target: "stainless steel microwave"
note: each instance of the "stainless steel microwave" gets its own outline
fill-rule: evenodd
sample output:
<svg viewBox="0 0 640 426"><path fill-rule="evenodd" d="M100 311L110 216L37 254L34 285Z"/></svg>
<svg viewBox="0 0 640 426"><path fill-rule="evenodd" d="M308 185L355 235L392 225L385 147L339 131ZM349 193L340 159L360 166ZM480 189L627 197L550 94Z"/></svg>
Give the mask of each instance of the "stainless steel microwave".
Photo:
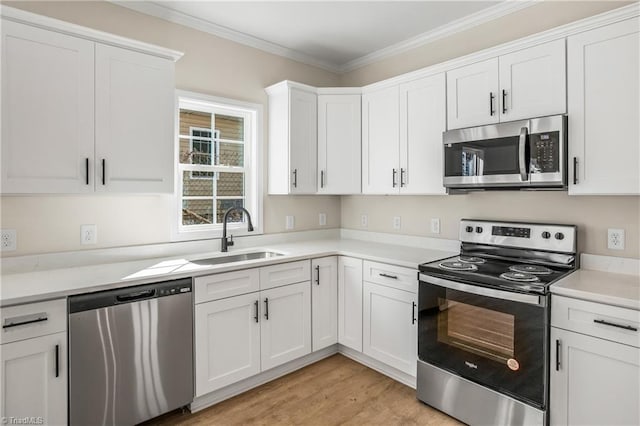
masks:
<svg viewBox="0 0 640 426"><path fill-rule="evenodd" d="M567 117L562 115L552 116L449 131L443 132L444 152L444 186L451 192L488 189L565 189L567 185Z"/></svg>

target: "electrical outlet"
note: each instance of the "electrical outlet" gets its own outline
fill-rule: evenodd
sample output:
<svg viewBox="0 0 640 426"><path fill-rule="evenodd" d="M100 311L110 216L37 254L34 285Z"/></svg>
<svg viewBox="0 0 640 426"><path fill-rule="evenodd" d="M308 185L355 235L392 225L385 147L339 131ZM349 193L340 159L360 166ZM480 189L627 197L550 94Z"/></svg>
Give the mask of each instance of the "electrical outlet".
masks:
<svg viewBox="0 0 640 426"><path fill-rule="evenodd" d="M401 228L401 217L399 216L394 216L393 219L393 229L398 230L402 229Z"/></svg>
<svg viewBox="0 0 640 426"><path fill-rule="evenodd" d="M289 230L293 230L295 222L294 217L289 215L290 216L286 216L286 229Z"/></svg>
<svg viewBox="0 0 640 426"><path fill-rule="evenodd" d="M625 246L625 233L624 229L614 229L610 228L608 231L608 249L623 250Z"/></svg>
<svg viewBox="0 0 640 426"><path fill-rule="evenodd" d="M97 226L94 224L86 224L81 226L81 244L84 245L97 244Z"/></svg>
<svg viewBox="0 0 640 426"><path fill-rule="evenodd" d="M10 229L2 229L1 232L1 251L15 251L17 248L17 234L16 230Z"/></svg>
<svg viewBox="0 0 640 426"><path fill-rule="evenodd" d="M362 214L364 215L361 215L361 227L363 228L367 228L368 226L368 216L366 214Z"/></svg>
<svg viewBox="0 0 640 426"><path fill-rule="evenodd" d="M326 226L327 222L327 217L326 213L319 213L319 225L322 226Z"/></svg>
<svg viewBox="0 0 640 426"><path fill-rule="evenodd" d="M431 233L436 234L440 234L440 219L438 218L432 218L431 221Z"/></svg>

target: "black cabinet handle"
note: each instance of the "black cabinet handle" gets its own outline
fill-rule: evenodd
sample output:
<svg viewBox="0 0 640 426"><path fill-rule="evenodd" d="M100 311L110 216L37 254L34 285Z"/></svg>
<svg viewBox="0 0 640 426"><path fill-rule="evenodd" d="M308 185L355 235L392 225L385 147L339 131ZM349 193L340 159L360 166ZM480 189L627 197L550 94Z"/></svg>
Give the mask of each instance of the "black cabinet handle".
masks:
<svg viewBox="0 0 640 426"><path fill-rule="evenodd" d="M403 168L401 168L400 171L400 187L404 187L405 185L404 177L405 175L406 170Z"/></svg>
<svg viewBox="0 0 640 426"><path fill-rule="evenodd" d="M502 113L505 114L506 114L507 110L506 105L506 97L507 95L506 90L503 89L502 92Z"/></svg>
<svg viewBox="0 0 640 426"><path fill-rule="evenodd" d="M297 188L297 169L294 169L293 172L294 181L293 182L293 187L296 188Z"/></svg>
<svg viewBox="0 0 640 426"><path fill-rule="evenodd" d="M578 165L578 161L577 157L573 157L573 184L576 185L578 184L578 178L577 173Z"/></svg>
<svg viewBox="0 0 640 426"><path fill-rule="evenodd" d="M490 94L490 116L493 116L495 112L494 109L493 103L495 97L493 93L491 91Z"/></svg>
<svg viewBox="0 0 640 426"><path fill-rule="evenodd" d="M412 302L412 325L415 324L416 321L415 314L416 303L414 302Z"/></svg>
<svg viewBox="0 0 640 426"><path fill-rule="evenodd" d="M59 377L59 345L56 345L55 348L55 377Z"/></svg>
<svg viewBox="0 0 640 426"><path fill-rule="evenodd" d="M561 366L560 355L560 340L558 339L556 339L556 371L559 371Z"/></svg>
<svg viewBox="0 0 640 426"><path fill-rule="evenodd" d="M259 315L258 311L259 307L259 302L257 299L254 303L255 307L255 314L254 318L256 323L260 322L259 321Z"/></svg>
<svg viewBox="0 0 640 426"><path fill-rule="evenodd" d="M106 160L104 159L102 159L102 185L106 185Z"/></svg>
<svg viewBox="0 0 640 426"><path fill-rule="evenodd" d="M86 185L89 185L89 158L87 158L86 157L85 162L86 179L85 181Z"/></svg>
<svg viewBox="0 0 640 426"><path fill-rule="evenodd" d="M593 322L599 324L610 326L627 330L633 331L637 331L639 330L635 327L627 325L618 324L609 322L604 320L594 319Z"/></svg>
<svg viewBox="0 0 640 426"><path fill-rule="evenodd" d="M396 181L397 170L394 168L392 171L392 187L394 187L395 188L397 184Z"/></svg>
<svg viewBox="0 0 640 426"><path fill-rule="evenodd" d="M36 318L18 322L13 322L6 324L5 324L1 327L4 329L9 328L26 325L41 322L47 321L48 317L44 316L42 317Z"/></svg>
<svg viewBox="0 0 640 426"><path fill-rule="evenodd" d="M398 279L398 276L391 275L384 273L379 273L379 276L393 279Z"/></svg>
<svg viewBox="0 0 640 426"><path fill-rule="evenodd" d="M315 268L317 273L316 280L315 280L317 285L320 285L320 267L318 264Z"/></svg>
<svg viewBox="0 0 640 426"><path fill-rule="evenodd" d="M264 302L265 304L265 319L268 320L269 318L268 300L268 298L265 298Z"/></svg>
<svg viewBox="0 0 640 426"><path fill-rule="evenodd" d="M324 170L321 170L321 174L320 179L321 188L325 187L324 186Z"/></svg>

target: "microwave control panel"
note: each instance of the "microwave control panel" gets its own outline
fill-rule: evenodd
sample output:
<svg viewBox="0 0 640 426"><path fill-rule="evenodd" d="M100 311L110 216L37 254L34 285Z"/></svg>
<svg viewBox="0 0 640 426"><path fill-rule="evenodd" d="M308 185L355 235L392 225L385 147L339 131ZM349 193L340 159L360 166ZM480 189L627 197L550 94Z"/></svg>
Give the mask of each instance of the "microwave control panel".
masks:
<svg viewBox="0 0 640 426"><path fill-rule="evenodd" d="M548 132L544 133L530 134L530 169L531 173L554 173L559 172L559 153L560 149L559 132Z"/></svg>

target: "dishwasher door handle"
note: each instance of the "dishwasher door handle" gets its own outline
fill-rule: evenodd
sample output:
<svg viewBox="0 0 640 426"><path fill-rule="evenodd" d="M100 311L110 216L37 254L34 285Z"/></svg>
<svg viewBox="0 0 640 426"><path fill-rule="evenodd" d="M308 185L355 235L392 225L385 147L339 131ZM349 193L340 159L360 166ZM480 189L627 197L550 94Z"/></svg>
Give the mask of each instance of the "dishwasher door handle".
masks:
<svg viewBox="0 0 640 426"><path fill-rule="evenodd" d="M121 295L116 296L116 300L119 302L128 302L135 301L152 297L156 295L156 291L157 290L153 289Z"/></svg>

